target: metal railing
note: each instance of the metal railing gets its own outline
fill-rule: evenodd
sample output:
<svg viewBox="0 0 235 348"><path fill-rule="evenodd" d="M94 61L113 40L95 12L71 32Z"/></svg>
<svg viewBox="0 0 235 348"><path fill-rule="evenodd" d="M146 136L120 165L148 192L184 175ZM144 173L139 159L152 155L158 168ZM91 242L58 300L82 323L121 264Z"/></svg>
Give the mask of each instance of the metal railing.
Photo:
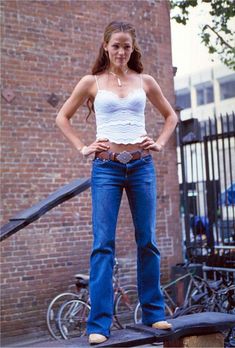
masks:
<svg viewBox="0 0 235 348"><path fill-rule="evenodd" d="M27 209L18 213L15 217L10 218L9 222L2 226L0 230L0 241L1 241L9 237L13 234L30 224L34 221L38 219L47 212L62 203L79 194L84 191L90 187L90 178L84 178L80 179L77 179L68 184L67 184L60 188L56 191L51 194L46 198Z"/></svg>
<svg viewBox="0 0 235 348"><path fill-rule="evenodd" d="M235 159L235 114L233 114L213 118L200 122L196 119L192 119L180 122L178 129L178 165L180 181L181 203L181 213L184 230L184 239L187 250L190 250L190 261L204 263L216 267L235 268Z"/></svg>

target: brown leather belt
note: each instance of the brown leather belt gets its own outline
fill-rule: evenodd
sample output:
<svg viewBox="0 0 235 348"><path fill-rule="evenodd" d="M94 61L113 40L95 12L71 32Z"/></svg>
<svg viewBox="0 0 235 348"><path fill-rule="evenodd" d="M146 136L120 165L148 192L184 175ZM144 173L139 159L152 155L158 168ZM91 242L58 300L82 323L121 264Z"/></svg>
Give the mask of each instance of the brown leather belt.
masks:
<svg viewBox="0 0 235 348"><path fill-rule="evenodd" d="M119 162L125 164L131 162L129 161L140 159L140 158L148 156L150 154L149 150L138 150L136 151L129 152L127 151L123 151L119 153L108 151L96 152L95 154L95 158L99 158L105 160L110 160Z"/></svg>

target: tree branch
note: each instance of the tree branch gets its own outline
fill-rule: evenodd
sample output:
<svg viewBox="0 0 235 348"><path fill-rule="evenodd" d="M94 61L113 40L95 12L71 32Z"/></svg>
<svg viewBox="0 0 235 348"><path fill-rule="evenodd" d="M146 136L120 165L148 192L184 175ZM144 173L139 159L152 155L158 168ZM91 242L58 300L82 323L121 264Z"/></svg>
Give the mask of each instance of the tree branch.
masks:
<svg viewBox="0 0 235 348"><path fill-rule="evenodd" d="M210 25L206 24L203 28L202 30L204 31L207 27L208 28L217 35L217 36L223 43L224 44L229 48L232 50L234 48L226 42L221 35L216 32Z"/></svg>

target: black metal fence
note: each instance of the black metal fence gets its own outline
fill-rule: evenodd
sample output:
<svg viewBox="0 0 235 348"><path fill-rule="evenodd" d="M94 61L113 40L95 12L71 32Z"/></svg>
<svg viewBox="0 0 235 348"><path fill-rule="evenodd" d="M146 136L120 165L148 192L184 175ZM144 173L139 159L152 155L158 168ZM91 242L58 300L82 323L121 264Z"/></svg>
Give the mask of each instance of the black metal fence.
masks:
<svg viewBox="0 0 235 348"><path fill-rule="evenodd" d="M188 256L192 262L203 263L207 266L230 269L235 268L235 113L224 116L209 118L208 120L199 122L198 119L190 119L185 121L181 121L178 128L178 158L181 199L181 212L184 234L184 241Z"/></svg>

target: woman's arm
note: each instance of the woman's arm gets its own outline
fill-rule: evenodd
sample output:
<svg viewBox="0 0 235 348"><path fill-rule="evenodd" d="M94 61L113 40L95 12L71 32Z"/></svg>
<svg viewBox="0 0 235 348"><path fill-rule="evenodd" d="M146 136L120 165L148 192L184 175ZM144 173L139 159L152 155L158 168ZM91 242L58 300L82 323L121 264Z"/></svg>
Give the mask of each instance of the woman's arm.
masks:
<svg viewBox="0 0 235 348"><path fill-rule="evenodd" d="M161 89L157 83L154 78L148 75L143 75L143 81L146 94L151 103L158 109L165 119L165 122L161 133L155 143L150 137L145 137L145 139L142 143L142 147L145 149L150 149L156 151L161 151L168 141L170 137L174 131L176 126L178 122L178 118L175 112L167 100L162 93Z"/></svg>
<svg viewBox="0 0 235 348"><path fill-rule="evenodd" d="M71 125L70 120L75 113L78 108L84 103L86 99L92 95L92 89L94 85L94 75L87 75L82 78L78 83L74 89L71 95L63 105L58 114L56 118L56 123L57 125L68 140L74 145L76 149L83 153L83 155L87 156L96 151L107 150L107 146L101 142L108 140L104 139L100 139L88 146L84 144L75 130Z"/></svg>

